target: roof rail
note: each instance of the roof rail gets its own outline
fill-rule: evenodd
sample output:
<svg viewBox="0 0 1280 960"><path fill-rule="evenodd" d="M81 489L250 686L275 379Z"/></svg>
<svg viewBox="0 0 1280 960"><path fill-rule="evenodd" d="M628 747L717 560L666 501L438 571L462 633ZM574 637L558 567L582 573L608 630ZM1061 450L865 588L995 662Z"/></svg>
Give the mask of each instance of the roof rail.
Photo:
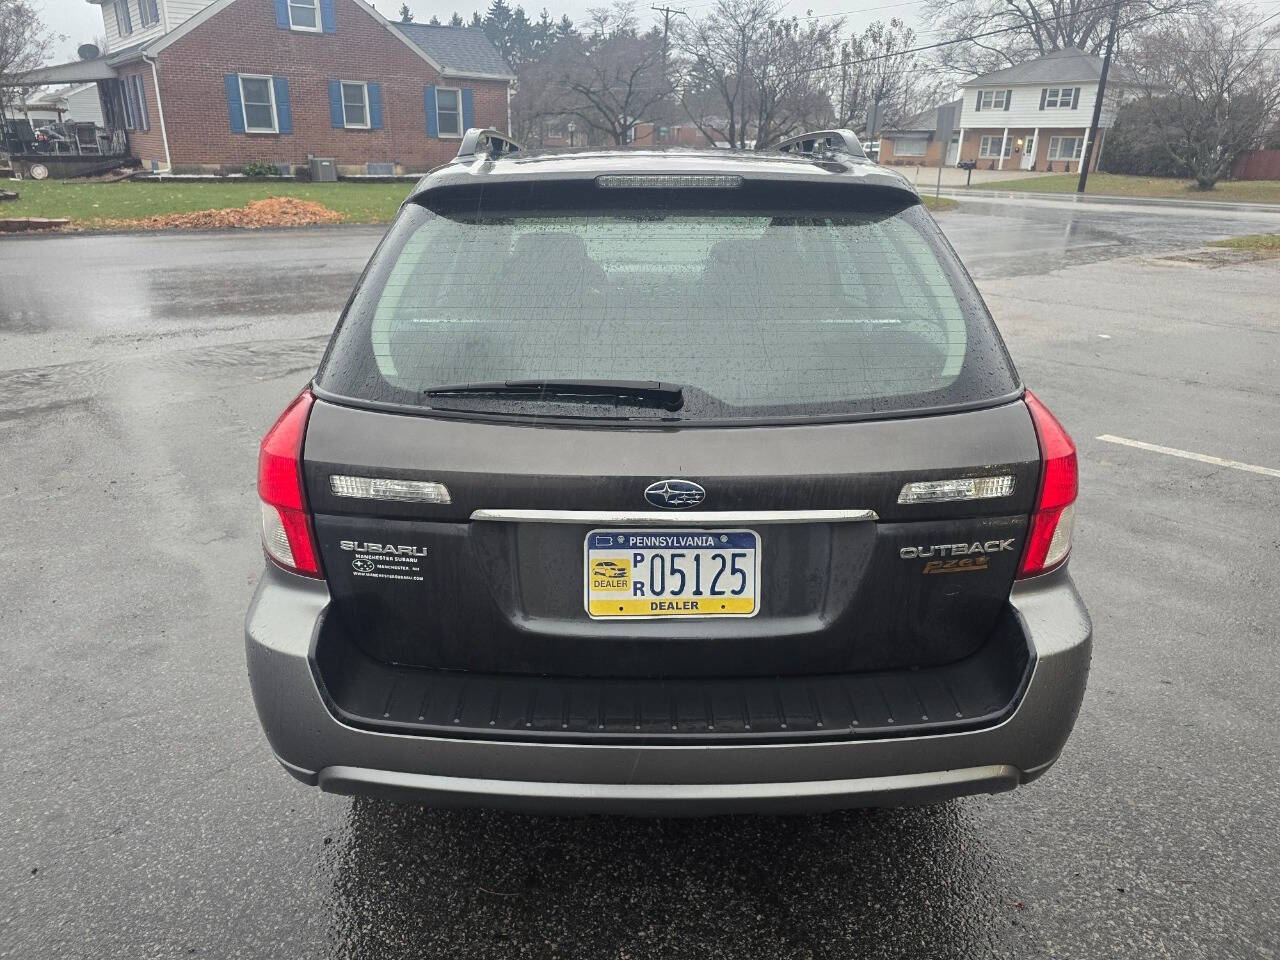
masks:
<svg viewBox="0 0 1280 960"><path fill-rule="evenodd" d="M495 129L469 128L464 135L454 162L467 161L481 154L488 159L497 159L503 155L519 152L521 148L518 143Z"/></svg>
<svg viewBox="0 0 1280 960"><path fill-rule="evenodd" d="M806 132L780 141L773 149L790 154L810 155L820 159L834 159L834 154L841 153L858 158L866 159L866 154L856 134L848 128Z"/></svg>

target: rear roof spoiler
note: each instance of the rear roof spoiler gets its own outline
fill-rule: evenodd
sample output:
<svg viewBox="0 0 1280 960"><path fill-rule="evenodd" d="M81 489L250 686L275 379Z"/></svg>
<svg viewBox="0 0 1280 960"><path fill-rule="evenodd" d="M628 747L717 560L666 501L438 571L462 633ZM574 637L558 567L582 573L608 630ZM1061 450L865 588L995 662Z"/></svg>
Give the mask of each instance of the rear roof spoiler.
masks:
<svg viewBox="0 0 1280 960"><path fill-rule="evenodd" d="M852 130L845 128L806 132L780 141L773 149L783 153L810 156L816 159L827 160L837 159L835 155L840 154L860 159L868 158L857 136Z"/></svg>
<svg viewBox="0 0 1280 960"><path fill-rule="evenodd" d="M505 154L512 154L520 151L521 147L517 142L493 128L469 128L465 133L453 162L465 162L481 156L494 161Z"/></svg>

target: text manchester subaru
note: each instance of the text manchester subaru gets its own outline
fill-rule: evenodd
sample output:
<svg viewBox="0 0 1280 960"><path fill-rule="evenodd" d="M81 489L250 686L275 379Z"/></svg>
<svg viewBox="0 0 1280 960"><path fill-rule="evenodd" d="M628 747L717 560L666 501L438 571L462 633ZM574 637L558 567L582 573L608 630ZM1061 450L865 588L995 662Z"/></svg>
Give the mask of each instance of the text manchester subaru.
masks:
<svg viewBox="0 0 1280 960"><path fill-rule="evenodd" d="M1091 623L1066 569L1077 488L1076 449L1056 419L1021 383L979 293L914 191L899 175L870 163L847 130L805 135L771 153L627 151L527 156L493 132L469 131L456 160L420 181L361 277L312 384L291 403L262 443L259 482L267 567L246 619L248 666L257 707L275 756L295 778L330 791L455 804L652 814L821 809L916 802L1009 789L1042 775L1063 750L1083 696L1090 661Z"/></svg>

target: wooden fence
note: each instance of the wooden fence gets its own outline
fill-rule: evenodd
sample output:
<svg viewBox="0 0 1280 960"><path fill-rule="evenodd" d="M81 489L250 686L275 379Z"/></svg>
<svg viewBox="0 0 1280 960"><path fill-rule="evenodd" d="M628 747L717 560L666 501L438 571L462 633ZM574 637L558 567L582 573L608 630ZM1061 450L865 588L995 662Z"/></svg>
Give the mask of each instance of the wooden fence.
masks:
<svg viewBox="0 0 1280 960"><path fill-rule="evenodd" d="M1233 166L1232 177L1239 180L1280 180L1280 149L1245 150L1236 160Z"/></svg>

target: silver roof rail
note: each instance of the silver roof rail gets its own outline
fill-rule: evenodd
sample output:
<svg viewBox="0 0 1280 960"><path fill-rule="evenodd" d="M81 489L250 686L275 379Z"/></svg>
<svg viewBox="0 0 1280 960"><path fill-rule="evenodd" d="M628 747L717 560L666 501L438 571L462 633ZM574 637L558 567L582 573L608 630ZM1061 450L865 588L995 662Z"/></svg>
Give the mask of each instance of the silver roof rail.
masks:
<svg viewBox="0 0 1280 960"><path fill-rule="evenodd" d="M517 153L521 148L518 143L495 129L469 128L464 135L454 162L470 160L477 156L483 156L489 159L497 159L504 154Z"/></svg>
<svg viewBox="0 0 1280 960"><path fill-rule="evenodd" d="M866 159L866 154L859 139L853 131L846 128L806 132L783 140L776 144L774 149L780 152L797 155L806 155L825 160L835 159L835 154L841 153L857 158Z"/></svg>

